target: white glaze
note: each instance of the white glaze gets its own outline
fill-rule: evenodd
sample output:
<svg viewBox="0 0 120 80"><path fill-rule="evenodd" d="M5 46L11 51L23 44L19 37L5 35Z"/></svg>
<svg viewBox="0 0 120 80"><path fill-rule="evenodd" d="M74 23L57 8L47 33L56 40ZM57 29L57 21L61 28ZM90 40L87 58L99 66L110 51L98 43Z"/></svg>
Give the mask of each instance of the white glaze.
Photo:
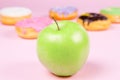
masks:
<svg viewBox="0 0 120 80"><path fill-rule="evenodd" d="M13 17L18 17L30 15L32 12L30 9L22 7L5 7L7 8L2 8L0 11L0 15L4 16Z"/></svg>

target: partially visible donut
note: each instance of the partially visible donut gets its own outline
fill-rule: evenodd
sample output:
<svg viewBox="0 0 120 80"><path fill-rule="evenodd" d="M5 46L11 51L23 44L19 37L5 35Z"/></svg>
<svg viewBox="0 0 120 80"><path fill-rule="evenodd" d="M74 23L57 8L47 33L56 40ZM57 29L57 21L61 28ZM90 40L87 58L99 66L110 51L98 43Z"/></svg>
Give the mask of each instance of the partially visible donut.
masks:
<svg viewBox="0 0 120 80"><path fill-rule="evenodd" d="M112 23L120 23L120 7L112 7L110 8L106 8L101 10L100 13L104 15L110 19Z"/></svg>

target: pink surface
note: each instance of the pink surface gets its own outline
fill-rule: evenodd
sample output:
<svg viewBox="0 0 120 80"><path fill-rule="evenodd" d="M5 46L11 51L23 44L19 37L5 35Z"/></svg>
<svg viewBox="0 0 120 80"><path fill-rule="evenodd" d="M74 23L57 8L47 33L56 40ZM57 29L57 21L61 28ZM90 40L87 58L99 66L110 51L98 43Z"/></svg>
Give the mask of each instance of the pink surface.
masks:
<svg viewBox="0 0 120 80"><path fill-rule="evenodd" d="M0 80L120 80L120 54L120 24L116 24L118 25L111 25L110 29L105 31L92 32L88 32L90 39L91 44L89 57L86 63L82 69L76 74L71 77L67 77L63 78L54 76L50 73L42 66L37 57L36 48L36 40L27 40L19 38L16 33L14 29L14 27L8 26L0 25ZM24 6L29 8L32 9L34 17L35 16L39 16L49 14L47 13L49 9L49 8L53 7L57 5L60 6L71 5L75 6L79 9L79 13L88 11L97 12L102 8L110 6L119 6L120 4L120 0L113 0L109 1L101 0L86 0L82 1L78 0L77 1L73 0L63 0L64 1L58 0L42 0L44 1L38 0L0 0L1 6L0 4L0 8L8 6Z"/></svg>
<svg viewBox="0 0 120 80"><path fill-rule="evenodd" d="M119 80L120 78L119 76L120 72L120 62L119 64L120 58L119 59L120 53L120 48L119 50L120 44L120 36L119 38L120 30L120 24L116 24L118 25L112 25L109 30L104 31L92 32L88 32L90 39L91 45L90 50L90 54L88 59L86 63L82 69L76 74L71 77L64 78L58 77L55 76L48 72L40 63L37 57L36 48L36 40L27 40L19 38L16 33L13 26L8 26L0 25L0 80Z"/></svg>
<svg viewBox="0 0 120 80"><path fill-rule="evenodd" d="M111 6L120 6L120 0L111 0L107 1L103 0L68 0L70 1L66 0L0 0L0 8L6 7L9 6L21 6L30 8L34 13L32 14L35 16L43 15L48 14L49 9L56 6L63 6L61 7L66 6L74 6L78 8L80 13L82 12L86 12L91 11L89 12L96 11L94 12L98 11L103 8Z"/></svg>

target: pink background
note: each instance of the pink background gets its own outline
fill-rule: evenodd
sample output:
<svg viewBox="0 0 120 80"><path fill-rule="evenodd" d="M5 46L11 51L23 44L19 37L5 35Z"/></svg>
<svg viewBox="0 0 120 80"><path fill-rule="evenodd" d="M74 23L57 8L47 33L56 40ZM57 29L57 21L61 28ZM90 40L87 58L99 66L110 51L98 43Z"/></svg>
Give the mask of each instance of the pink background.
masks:
<svg viewBox="0 0 120 80"><path fill-rule="evenodd" d="M0 0L0 8L10 6L22 6L30 8L33 12L33 15L36 16L48 14L48 12L49 8L57 6L67 6L69 5L74 6L78 8L80 13L83 12L90 12L88 11L93 12L93 11L95 12L99 12L100 9L111 6L120 6L120 1L118 0L106 0L108 1L104 0L68 0L70 1L66 0Z"/></svg>
<svg viewBox="0 0 120 80"><path fill-rule="evenodd" d="M76 74L71 77L64 77L66 78L57 77L51 74L42 66L37 57L36 48L36 40L27 40L19 38L16 33L13 26L7 26L0 24L0 80L120 80L120 32L120 24L112 24L108 30L104 31L90 32L89 30L88 32L90 39L91 44L89 57L86 63L82 69ZM79 10L79 14L83 13L84 12L99 12L100 9L111 6L120 6L120 0L81 0L68 0L42 0L0 0L0 8L6 7L9 6L22 6L30 8L33 12L33 16L37 16L48 15L48 11L51 7L58 6L64 6L71 5L77 7Z"/></svg>

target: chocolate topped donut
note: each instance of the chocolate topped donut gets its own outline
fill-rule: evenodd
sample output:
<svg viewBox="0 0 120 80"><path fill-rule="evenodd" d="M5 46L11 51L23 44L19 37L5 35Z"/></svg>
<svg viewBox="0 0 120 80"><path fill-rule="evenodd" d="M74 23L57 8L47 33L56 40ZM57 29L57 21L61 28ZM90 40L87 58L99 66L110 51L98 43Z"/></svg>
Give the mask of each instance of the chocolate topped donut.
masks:
<svg viewBox="0 0 120 80"><path fill-rule="evenodd" d="M104 15L96 13L87 13L82 15L78 18L83 20L83 24L86 22L88 22L88 26L91 22L99 20L107 20L107 16L106 18Z"/></svg>

